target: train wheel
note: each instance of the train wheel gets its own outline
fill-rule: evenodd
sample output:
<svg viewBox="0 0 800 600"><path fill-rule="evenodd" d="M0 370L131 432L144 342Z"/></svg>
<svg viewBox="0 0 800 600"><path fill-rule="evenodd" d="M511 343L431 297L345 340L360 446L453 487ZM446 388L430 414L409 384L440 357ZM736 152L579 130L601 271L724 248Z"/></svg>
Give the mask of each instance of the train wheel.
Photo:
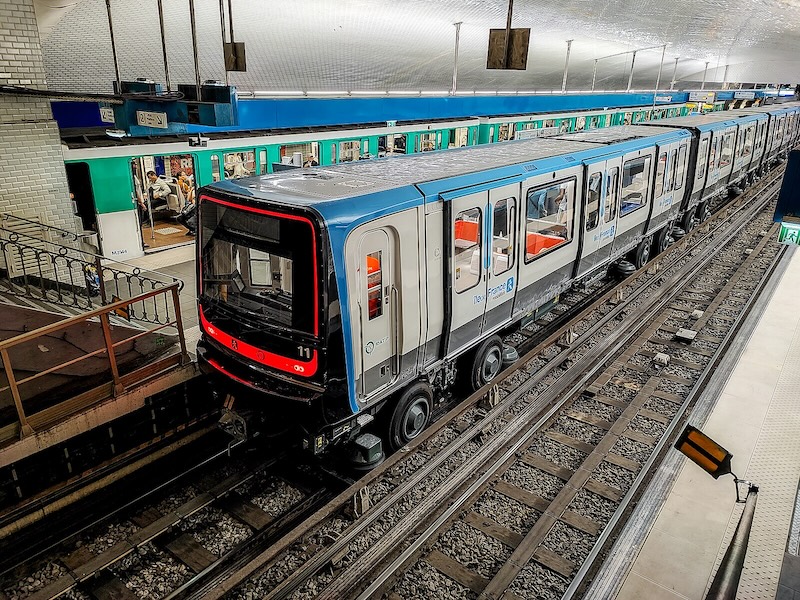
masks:
<svg viewBox="0 0 800 600"><path fill-rule="evenodd" d="M711 215L711 211L708 202L703 202L698 206L697 212L699 219L700 223L706 222Z"/></svg>
<svg viewBox="0 0 800 600"><path fill-rule="evenodd" d="M641 268L649 261L652 243L652 237L647 237L640 241L640 242L633 254L633 263L637 270Z"/></svg>
<svg viewBox="0 0 800 600"><path fill-rule="evenodd" d="M660 254L664 252L669 245L672 227L668 225L656 233L654 237L654 247L656 254Z"/></svg>
<svg viewBox="0 0 800 600"><path fill-rule="evenodd" d="M472 389L476 391L491 381L499 374L502 369L502 341L500 337L495 335L483 342L478 348L475 354L471 371L471 381Z"/></svg>
<svg viewBox="0 0 800 600"><path fill-rule="evenodd" d="M695 210L690 210L685 213L681 222L681 227L687 235L693 228L694 224L694 218Z"/></svg>
<svg viewBox="0 0 800 600"><path fill-rule="evenodd" d="M424 382L417 382L405 390L401 395L395 407L388 424L388 444L391 450L395 451L404 446L419 435L426 427L430 419L432 404L432 393L429 385Z"/></svg>

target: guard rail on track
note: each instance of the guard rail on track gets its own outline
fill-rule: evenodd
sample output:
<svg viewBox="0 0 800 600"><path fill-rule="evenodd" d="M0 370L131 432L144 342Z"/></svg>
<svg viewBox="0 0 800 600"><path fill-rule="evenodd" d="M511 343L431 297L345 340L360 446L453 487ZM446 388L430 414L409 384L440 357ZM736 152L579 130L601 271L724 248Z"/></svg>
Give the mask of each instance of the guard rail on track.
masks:
<svg viewBox="0 0 800 600"><path fill-rule="evenodd" d="M33 434L36 430L79 408L123 393L145 380L166 370L187 363L188 357L179 302L180 283L174 283L123 300L119 300L77 316L58 321L0 342L0 360L4 369L0 381L0 404L8 405L9 393L16 413L17 423L12 424L22 437ZM97 384L89 389L81 385L79 393L61 402L52 403L52 395L62 390L65 386L53 377L65 379L69 375L83 383ZM146 328L141 324L143 314L138 317L139 323L129 323L136 307L148 306L152 300L152 305L162 308ZM69 352L51 352L50 348L59 344L68 345ZM43 357L34 366L31 356ZM177 344L181 352L173 352ZM51 382L42 379L51 375Z"/></svg>

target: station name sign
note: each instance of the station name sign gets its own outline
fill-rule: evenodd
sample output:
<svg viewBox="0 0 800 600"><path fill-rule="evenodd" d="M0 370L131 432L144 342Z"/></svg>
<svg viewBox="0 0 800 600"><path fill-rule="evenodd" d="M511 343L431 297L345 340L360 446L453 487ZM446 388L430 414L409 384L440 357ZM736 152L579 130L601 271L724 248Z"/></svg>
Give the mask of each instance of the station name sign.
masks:
<svg viewBox="0 0 800 600"><path fill-rule="evenodd" d="M665 103L672 102L672 96L670 95L656 95L655 97L655 101L658 102L663 102Z"/></svg>
<svg viewBox="0 0 800 600"><path fill-rule="evenodd" d="M694 91L696 92L689 92L688 101L693 102L698 102L713 103L715 100L715 96L714 92Z"/></svg>
<svg viewBox="0 0 800 600"><path fill-rule="evenodd" d="M755 91L734 91L734 99L747 99L751 100L755 99Z"/></svg>

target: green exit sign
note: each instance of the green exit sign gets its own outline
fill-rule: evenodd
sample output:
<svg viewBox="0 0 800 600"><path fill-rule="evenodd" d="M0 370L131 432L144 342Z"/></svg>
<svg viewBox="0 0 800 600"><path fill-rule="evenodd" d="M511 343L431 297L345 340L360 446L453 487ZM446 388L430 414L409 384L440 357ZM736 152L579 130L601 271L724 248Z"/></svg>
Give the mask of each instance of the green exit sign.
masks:
<svg viewBox="0 0 800 600"><path fill-rule="evenodd" d="M781 226L779 234L779 242L785 244L796 245L800 245L800 223L793 223L781 222Z"/></svg>

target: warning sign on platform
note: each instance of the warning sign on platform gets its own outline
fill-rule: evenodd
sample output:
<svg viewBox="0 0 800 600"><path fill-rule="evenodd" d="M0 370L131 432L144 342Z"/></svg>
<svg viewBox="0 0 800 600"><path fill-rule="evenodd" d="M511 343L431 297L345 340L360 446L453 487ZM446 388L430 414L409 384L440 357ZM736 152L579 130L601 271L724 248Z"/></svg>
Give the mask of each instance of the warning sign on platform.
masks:
<svg viewBox="0 0 800 600"><path fill-rule="evenodd" d="M167 114L162 112L136 111L137 119L137 123L139 126L168 129Z"/></svg>

